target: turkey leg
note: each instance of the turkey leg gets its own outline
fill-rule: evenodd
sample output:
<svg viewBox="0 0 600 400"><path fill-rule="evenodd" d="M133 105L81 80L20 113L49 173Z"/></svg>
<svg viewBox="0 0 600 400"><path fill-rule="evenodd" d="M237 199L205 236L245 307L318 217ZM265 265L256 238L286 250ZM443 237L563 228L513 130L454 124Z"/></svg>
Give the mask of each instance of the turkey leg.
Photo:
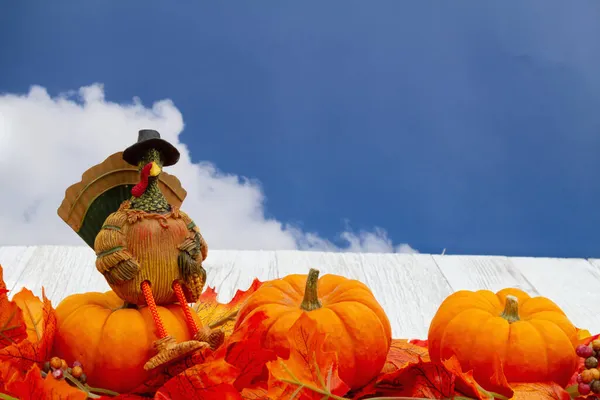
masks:
<svg viewBox="0 0 600 400"><path fill-rule="evenodd" d="M146 303L152 315L156 327L158 339L153 344L157 354L147 361L143 369L150 370L182 358L191 353L208 345L197 340L193 340L177 343L174 337L170 336L167 332L161 319L152 293L150 284L147 280L141 283L141 287Z"/></svg>
<svg viewBox="0 0 600 400"><path fill-rule="evenodd" d="M173 289L185 315L188 327L195 340L202 342L207 342L213 351L220 346L224 341L224 332L219 329L211 329L209 326L199 329L195 321L192 316L192 313L187 303L181 284L177 280L173 284Z"/></svg>

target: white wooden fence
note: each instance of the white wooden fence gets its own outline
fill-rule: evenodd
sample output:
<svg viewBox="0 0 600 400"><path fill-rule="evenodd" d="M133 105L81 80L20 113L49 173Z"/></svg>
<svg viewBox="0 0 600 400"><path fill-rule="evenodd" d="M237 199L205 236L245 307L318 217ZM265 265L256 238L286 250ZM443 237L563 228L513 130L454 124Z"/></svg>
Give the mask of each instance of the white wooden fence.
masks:
<svg viewBox="0 0 600 400"><path fill-rule="evenodd" d="M210 250L204 265L208 274L208 285L216 286L221 302L229 301L237 289L247 289L255 277L263 281L284 276L291 273L305 273L312 267L319 269L322 275L332 273L360 280L369 286L388 314L395 338L426 338L429 324L442 300L452 292L463 289L473 290L488 289L495 291L507 287L519 287L533 296L540 295L548 297L561 306L573 323L594 333L600 333L600 260L537 258L511 258L499 256L458 256L450 255L333 253L290 251L236 251ZM24 286L41 296L42 285L55 306L66 296L74 293L109 290L108 285L94 267L95 256L90 248L82 246L15 246L0 248L0 259L8 289L16 292Z"/></svg>

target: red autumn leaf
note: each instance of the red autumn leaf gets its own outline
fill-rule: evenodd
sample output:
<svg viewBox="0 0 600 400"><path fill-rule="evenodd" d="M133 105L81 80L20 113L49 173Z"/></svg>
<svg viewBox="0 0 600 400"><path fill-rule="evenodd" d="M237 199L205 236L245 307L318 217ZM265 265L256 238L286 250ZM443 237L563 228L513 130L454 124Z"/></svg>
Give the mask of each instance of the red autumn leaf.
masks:
<svg viewBox="0 0 600 400"><path fill-rule="evenodd" d="M242 398L238 391L234 388L233 384L238 374L238 369L221 359L202 364L196 365L169 380L166 384L157 391L156 398L163 395L165 399L175 400L182 399L215 400L241 400Z"/></svg>
<svg viewBox="0 0 600 400"><path fill-rule="evenodd" d="M102 396L95 400L148 400L148 397L144 397L133 394L121 394L117 396Z"/></svg>
<svg viewBox="0 0 600 400"><path fill-rule="evenodd" d="M512 386L514 393L512 400L570 400L571 396L561 387L555 383L551 382L552 383L520 383Z"/></svg>
<svg viewBox="0 0 600 400"><path fill-rule="evenodd" d="M247 298L257 290L263 283L257 279L254 279L250 287L245 291L238 290L230 302L225 304L218 302L215 288L208 287L193 307L202 321L203 326L214 327L218 327L224 331L227 336L231 334L233 330L237 313Z"/></svg>
<svg viewBox="0 0 600 400"><path fill-rule="evenodd" d="M420 359L424 361L430 361L429 354L427 348L413 344L404 339L393 339L391 345L382 373L388 373L393 372L404 367L410 363L416 363Z"/></svg>
<svg viewBox="0 0 600 400"><path fill-rule="evenodd" d="M21 310L14 301L10 301L7 295L8 291L3 280L3 271L0 265L0 349L19 342L27 337L26 329Z"/></svg>
<svg viewBox="0 0 600 400"><path fill-rule="evenodd" d="M240 391L245 388L250 388L261 381L266 382L268 378L267 362L272 361L277 359L275 352L262 347L263 322L266 318L265 313L256 313L249 318L246 324L244 324L230 337L230 341L227 345L225 359L228 363L234 366L239 370L239 374L234 383L235 388Z"/></svg>
<svg viewBox="0 0 600 400"><path fill-rule="evenodd" d="M428 340L415 339L411 339L410 341L409 339L409 343L419 346L423 347L428 348Z"/></svg>
<svg viewBox="0 0 600 400"><path fill-rule="evenodd" d="M51 374L42 379L41 375L41 371L34 363L22 379L16 380L9 383L7 388L10 394L20 400L83 400L87 399L87 393L69 385L64 379L58 380L54 378Z"/></svg>
<svg viewBox="0 0 600 400"><path fill-rule="evenodd" d="M9 362L19 369L23 375L28 372L33 363L41 363L49 359L52 348L56 327L56 316L50 301L46 298L43 287L42 292L43 302L30 291L26 289L24 289L12 298L22 312L26 328L27 338L15 344L0 349L0 362Z"/></svg>
<svg viewBox="0 0 600 400"><path fill-rule="evenodd" d="M336 352L323 352L323 346L326 335L318 331L316 322L304 312L289 331L288 336L290 343L290 354L287 360L279 359L268 363L269 375L269 396L275 399L288 399L295 395L297 399L320 399L327 395L334 395L341 396L347 393L350 388L338 377L338 361Z"/></svg>

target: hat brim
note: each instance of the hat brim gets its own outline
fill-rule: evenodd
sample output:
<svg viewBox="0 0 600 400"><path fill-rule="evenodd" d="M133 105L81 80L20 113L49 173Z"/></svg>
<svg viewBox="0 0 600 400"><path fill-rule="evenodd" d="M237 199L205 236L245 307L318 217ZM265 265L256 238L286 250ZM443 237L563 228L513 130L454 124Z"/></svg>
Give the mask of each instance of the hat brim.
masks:
<svg viewBox="0 0 600 400"><path fill-rule="evenodd" d="M123 159L128 163L136 167L141 159L149 149L156 149L161 153L163 164L163 166L170 166L175 164L179 161L180 155L179 151L171 144L165 140L160 138L152 138L154 139L149 139L142 142L136 143L124 150L123 155Z"/></svg>

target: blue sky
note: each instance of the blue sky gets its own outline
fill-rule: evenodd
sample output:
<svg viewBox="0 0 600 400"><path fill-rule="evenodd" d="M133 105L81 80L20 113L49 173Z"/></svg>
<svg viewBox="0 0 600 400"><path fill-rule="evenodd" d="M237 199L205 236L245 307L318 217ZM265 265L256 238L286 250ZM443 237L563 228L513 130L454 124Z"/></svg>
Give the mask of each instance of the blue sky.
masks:
<svg viewBox="0 0 600 400"><path fill-rule="evenodd" d="M34 1L11 2L0 16L0 92L25 93L32 84L42 85L53 95L97 82L103 83L107 100L128 103L136 95L145 105L169 97L183 114L185 129L180 139L189 146L193 161L210 160L222 170L260 180L265 194L267 215L296 224L333 240L348 220L354 230L384 227L395 243L407 243L424 253L489 254L526 256L600 257L600 24L600 2L516 1L503 2L357 1L167 2L130 0L126 2Z"/></svg>

